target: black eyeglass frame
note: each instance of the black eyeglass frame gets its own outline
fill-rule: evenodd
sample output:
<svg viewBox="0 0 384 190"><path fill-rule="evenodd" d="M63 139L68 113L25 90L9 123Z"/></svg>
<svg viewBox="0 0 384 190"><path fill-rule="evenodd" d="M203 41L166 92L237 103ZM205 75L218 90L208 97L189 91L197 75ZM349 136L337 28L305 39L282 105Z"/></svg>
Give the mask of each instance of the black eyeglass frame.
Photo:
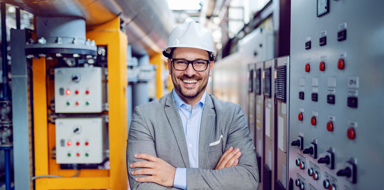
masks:
<svg viewBox="0 0 384 190"><path fill-rule="evenodd" d="M190 64L191 64L193 69L198 72L201 72L207 70L208 66L209 66L211 61L210 60L202 59L196 59L191 61L181 58L175 58L170 59L174 69L178 71L183 71L187 70ZM196 70L193 65L193 62L198 61L200 60L205 61L207 61L207 65L205 69L203 70ZM182 60L187 62L187 67L183 70L177 69L175 66L174 61L179 61L177 60Z"/></svg>

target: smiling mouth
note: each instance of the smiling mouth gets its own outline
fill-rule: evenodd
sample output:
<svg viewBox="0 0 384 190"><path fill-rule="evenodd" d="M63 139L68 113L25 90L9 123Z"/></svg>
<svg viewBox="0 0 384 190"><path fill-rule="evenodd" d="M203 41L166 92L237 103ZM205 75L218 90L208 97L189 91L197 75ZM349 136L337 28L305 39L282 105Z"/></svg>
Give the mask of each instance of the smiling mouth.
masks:
<svg viewBox="0 0 384 190"><path fill-rule="evenodd" d="M197 80L191 79L185 79L181 81L183 82L185 87L193 87L197 84Z"/></svg>

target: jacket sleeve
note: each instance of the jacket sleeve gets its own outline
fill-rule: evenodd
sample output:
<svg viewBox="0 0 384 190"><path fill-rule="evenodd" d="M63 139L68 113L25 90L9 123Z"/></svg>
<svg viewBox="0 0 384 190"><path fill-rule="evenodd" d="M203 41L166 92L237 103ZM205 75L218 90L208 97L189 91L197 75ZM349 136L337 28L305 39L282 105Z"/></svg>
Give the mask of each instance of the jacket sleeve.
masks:
<svg viewBox="0 0 384 190"><path fill-rule="evenodd" d="M155 146L155 141L154 137L153 132L148 126L145 120L145 118L140 109L137 106L134 110L128 137L127 150L127 169L129 182L131 190L141 190L146 189L155 190L174 189L178 188L166 187L162 186L155 183L140 183L135 181L135 178L139 177L143 177L143 175L134 175L136 176L131 175L131 171L137 170L137 168L133 169L129 167L133 162L144 161L141 159L136 159L133 155L140 153L144 153L152 155L157 157Z"/></svg>
<svg viewBox="0 0 384 190"><path fill-rule="evenodd" d="M237 166L216 170L193 168L187 168L187 190L218 189L253 189L257 189L259 179L255 149L251 138L249 134L249 130L242 112L239 105L237 105L228 132L226 147L227 150L230 147L239 148L242 154L240 158Z"/></svg>

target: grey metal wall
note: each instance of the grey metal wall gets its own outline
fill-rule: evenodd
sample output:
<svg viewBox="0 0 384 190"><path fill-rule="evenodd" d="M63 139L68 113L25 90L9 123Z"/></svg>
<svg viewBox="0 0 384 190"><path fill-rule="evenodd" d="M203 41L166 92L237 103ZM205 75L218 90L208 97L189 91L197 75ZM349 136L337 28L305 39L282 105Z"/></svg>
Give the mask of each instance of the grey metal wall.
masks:
<svg viewBox="0 0 384 190"><path fill-rule="evenodd" d="M292 0L291 45L291 59L290 128L290 138L291 142L302 136L304 149L308 149L313 141L317 146L317 155L301 150L296 146L291 146L289 154L289 176L293 181L300 180L299 186L293 185L294 189L304 189L299 187L304 185L306 189L325 189L323 183L332 185L329 189L351 190L356 189L384 189L383 179L384 173L384 146L382 120L384 116L384 102L382 98L384 91L384 61L384 14L383 10L384 1L360 1ZM328 150L334 153L335 158L334 169L327 167L325 163L318 163L324 160ZM326 36L326 44L320 45L320 38ZM323 61L325 65L325 71L320 71L320 65ZM346 176L348 168L352 169L350 177ZM340 59L344 60L344 68L340 69L341 64ZM319 174L319 179L315 179L316 174L308 175L312 172ZM303 98L299 99L299 92L305 93ZM304 114L301 122L298 118L300 113ZM310 65L309 70L305 71L306 64ZM331 131L330 122L334 125ZM332 105L332 95L334 95L334 101ZM325 15L319 15L324 11ZM295 160L299 160L296 166Z"/></svg>

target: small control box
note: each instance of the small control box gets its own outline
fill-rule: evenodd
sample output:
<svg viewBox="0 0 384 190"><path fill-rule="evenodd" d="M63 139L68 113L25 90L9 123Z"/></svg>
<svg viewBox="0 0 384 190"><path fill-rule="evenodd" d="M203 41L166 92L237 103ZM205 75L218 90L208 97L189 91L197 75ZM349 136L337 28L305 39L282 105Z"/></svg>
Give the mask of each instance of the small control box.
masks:
<svg viewBox="0 0 384 190"><path fill-rule="evenodd" d="M87 68L85 67L81 68L78 67L74 68L55 68L55 113L99 113L105 110L106 96L105 74L103 74L103 69L98 67L91 67Z"/></svg>
<svg viewBox="0 0 384 190"><path fill-rule="evenodd" d="M60 118L56 119L56 162L60 164L78 163L82 164L99 163L103 162L105 156L104 152L105 148L106 130L105 121L100 117L96 118Z"/></svg>

